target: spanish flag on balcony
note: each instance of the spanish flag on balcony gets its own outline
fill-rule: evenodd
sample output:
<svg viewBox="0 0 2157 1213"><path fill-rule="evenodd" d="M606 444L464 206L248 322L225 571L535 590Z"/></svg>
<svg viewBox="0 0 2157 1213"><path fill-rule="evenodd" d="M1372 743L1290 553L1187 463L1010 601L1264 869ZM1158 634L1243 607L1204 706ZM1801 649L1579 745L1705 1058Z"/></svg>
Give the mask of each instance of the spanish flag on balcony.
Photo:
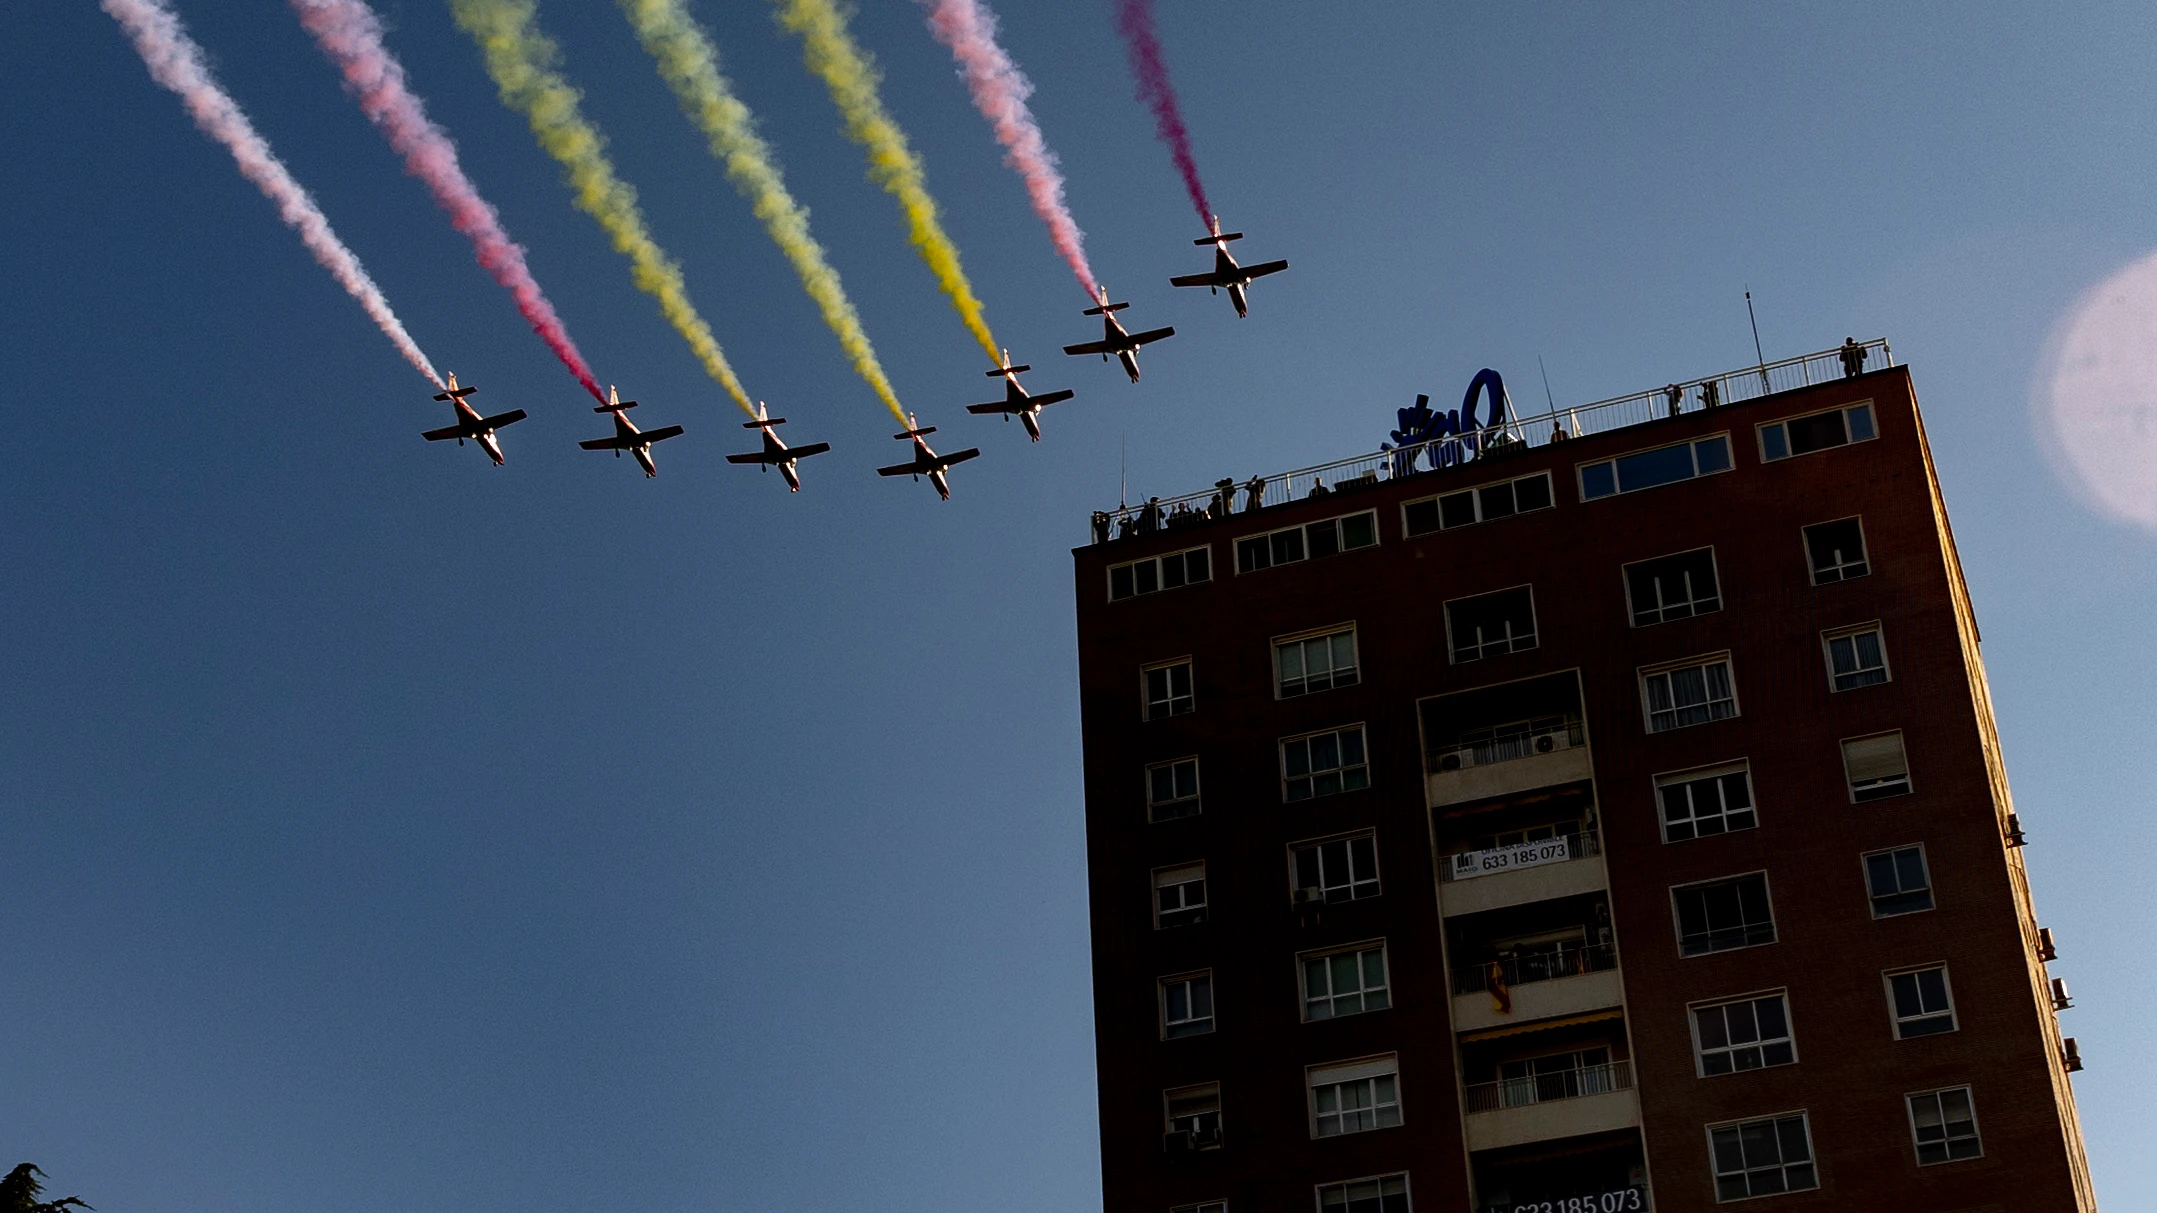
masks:
<svg viewBox="0 0 2157 1213"><path fill-rule="evenodd" d="M1501 1014L1511 1014L1512 1002L1508 988L1505 982L1502 963L1495 960L1489 963L1488 974L1488 988L1493 1000L1494 1010Z"/></svg>

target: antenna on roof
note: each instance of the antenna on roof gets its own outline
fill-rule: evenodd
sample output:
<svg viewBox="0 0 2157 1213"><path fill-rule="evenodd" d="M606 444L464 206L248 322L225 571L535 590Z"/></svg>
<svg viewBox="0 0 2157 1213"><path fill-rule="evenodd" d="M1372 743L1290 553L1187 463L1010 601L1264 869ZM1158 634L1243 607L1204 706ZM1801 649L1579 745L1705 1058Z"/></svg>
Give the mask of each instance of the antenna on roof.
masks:
<svg viewBox="0 0 2157 1213"><path fill-rule="evenodd" d="M1547 373L1547 368L1540 353L1538 359L1539 368L1546 391L1546 398L1550 411L1554 414L1556 410L1554 400Z"/></svg>
<svg viewBox="0 0 2157 1213"><path fill-rule="evenodd" d="M1756 317L1748 288L1745 292L1749 318L1756 346L1756 356L1758 360L1759 372L1764 391L1770 389L1769 381L1765 368L1764 357L1758 332Z"/></svg>

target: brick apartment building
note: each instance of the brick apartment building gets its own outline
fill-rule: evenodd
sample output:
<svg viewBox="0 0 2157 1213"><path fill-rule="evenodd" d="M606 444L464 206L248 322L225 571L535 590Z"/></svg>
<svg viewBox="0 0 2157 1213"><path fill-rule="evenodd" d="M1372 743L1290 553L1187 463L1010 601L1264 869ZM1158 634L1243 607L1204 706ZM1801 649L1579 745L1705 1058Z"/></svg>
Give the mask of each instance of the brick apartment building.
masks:
<svg viewBox="0 0 2157 1213"><path fill-rule="evenodd" d="M2036 1213L2094 1209L2068 1075L2081 1061L2055 1020L2067 997L2034 912L1967 592L1908 373L1875 342L1511 424L1516 441L1383 454L1317 471L1331 491L1309 496L1310 472L1174 502L1161 524L1075 550L1102 1148L1108 1213L1671 1213L1766 1197L1774 1208Z"/></svg>

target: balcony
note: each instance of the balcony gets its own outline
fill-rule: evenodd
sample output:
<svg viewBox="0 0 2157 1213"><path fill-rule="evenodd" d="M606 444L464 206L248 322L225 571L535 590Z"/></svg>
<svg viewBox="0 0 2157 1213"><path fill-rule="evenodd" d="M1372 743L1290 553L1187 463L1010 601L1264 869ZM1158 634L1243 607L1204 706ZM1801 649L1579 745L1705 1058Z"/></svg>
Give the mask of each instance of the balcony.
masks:
<svg viewBox="0 0 2157 1213"><path fill-rule="evenodd" d="M1591 826L1574 833L1563 833L1541 840L1442 855L1439 866L1441 913L1447 916L1474 913L1507 906L1608 889L1608 876L1600 845L1599 832Z"/></svg>
<svg viewBox="0 0 2157 1213"><path fill-rule="evenodd" d="M1431 807L1503 796L1537 788L1587 780L1593 773L1583 724L1579 716L1549 716L1517 721L1462 733L1450 743L1434 747L1427 753L1427 801Z"/></svg>
<svg viewBox="0 0 2157 1213"><path fill-rule="evenodd" d="M1606 944L1571 944L1550 951L1510 957L1455 969L1452 976L1453 1003L1452 1018L1455 1031L1470 1032L1623 1006L1623 986L1614 947ZM1506 1010L1499 1009L1493 990L1493 969L1503 980Z"/></svg>
<svg viewBox="0 0 2157 1213"><path fill-rule="evenodd" d="M1639 1126L1640 1114L1629 1060L1617 1060L1598 1065L1469 1085L1465 1091L1467 1145L1471 1152Z"/></svg>

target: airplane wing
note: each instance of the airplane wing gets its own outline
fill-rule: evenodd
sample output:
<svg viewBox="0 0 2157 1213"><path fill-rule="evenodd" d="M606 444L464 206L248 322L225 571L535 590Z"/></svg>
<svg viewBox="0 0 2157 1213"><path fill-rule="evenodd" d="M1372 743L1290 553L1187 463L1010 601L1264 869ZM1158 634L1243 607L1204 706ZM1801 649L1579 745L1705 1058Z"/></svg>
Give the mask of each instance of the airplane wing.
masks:
<svg viewBox="0 0 2157 1213"><path fill-rule="evenodd" d="M1249 278L1255 278L1285 270L1289 263L1284 260L1270 262L1244 267L1244 274Z"/></svg>
<svg viewBox="0 0 2157 1213"><path fill-rule="evenodd" d="M738 464L774 463L780 461L766 452L741 453L725 455L726 462Z"/></svg>
<svg viewBox="0 0 2157 1213"><path fill-rule="evenodd" d="M970 405L965 409L971 414L984 415L1000 413L1008 411L1007 402L998 402Z"/></svg>
<svg viewBox="0 0 2157 1213"><path fill-rule="evenodd" d="M902 475L918 474L928 470L918 462L910 462L903 464L890 466L877 469L879 476L888 477Z"/></svg>
<svg viewBox="0 0 2157 1213"><path fill-rule="evenodd" d="M785 453L787 458L799 458L827 452L831 449L828 443L818 442L790 448Z"/></svg>
<svg viewBox="0 0 2157 1213"><path fill-rule="evenodd" d="M1130 341L1135 347L1173 336L1175 332L1174 327L1165 327L1160 329L1145 331L1131 336Z"/></svg>
<svg viewBox="0 0 2157 1213"><path fill-rule="evenodd" d="M467 436L464 428L461 424L423 432L422 437L428 441L435 441L459 438Z"/></svg>
<svg viewBox="0 0 2157 1213"><path fill-rule="evenodd" d="M525 410L516 409L495 416L484 418L481 423L488 428L499 428L525 419L528 415Z"/></svg>
<svg viewBox="0 0 2157 1213"><path fill-rule="evenodd" d="M640 436L644 443L654 443L680 435L684 432L684 427L677 425L672 425L652 430L643 431Z"/></svg>
<svg viewBox="0 0 2157 1213"><path fill-rule="evenodd" d="M1112 348L1105 342L1096 341L1065 346L1063 351L1068 355L1078 355L1101 354L1113 352Z"/></svg>
<svg viewBox="0 0 2157 1213"><path fill-rule="evenodd" d="M1210 273L1176 276L1169 279L1173 287L1215 287L1227 284L1219 274Z"/></svg>
<svg viewBox="0 0 2157 1213"><path fill-rule="evenodd" d="M578 445L583 449L590 450L627 449L634 444L631 440L626 440L621 436L612 436L604 438L580 441Z"/></svg>
<svg viewBox="0 0 2157 1213"><path fill-rule="evenodd" d="M1075 391L1066 389L1039 394L1030 397L1030 403L1035 406L1044 406L1070 399L1075 395Z"/></svg>
<svg viewBox="0 0 2157 1213"><path fill-rule="evenodd" d="M947 468L955 464L974 458L980 454L980 450L976 448L969 448L939 457L941 464Z"/></svg>

